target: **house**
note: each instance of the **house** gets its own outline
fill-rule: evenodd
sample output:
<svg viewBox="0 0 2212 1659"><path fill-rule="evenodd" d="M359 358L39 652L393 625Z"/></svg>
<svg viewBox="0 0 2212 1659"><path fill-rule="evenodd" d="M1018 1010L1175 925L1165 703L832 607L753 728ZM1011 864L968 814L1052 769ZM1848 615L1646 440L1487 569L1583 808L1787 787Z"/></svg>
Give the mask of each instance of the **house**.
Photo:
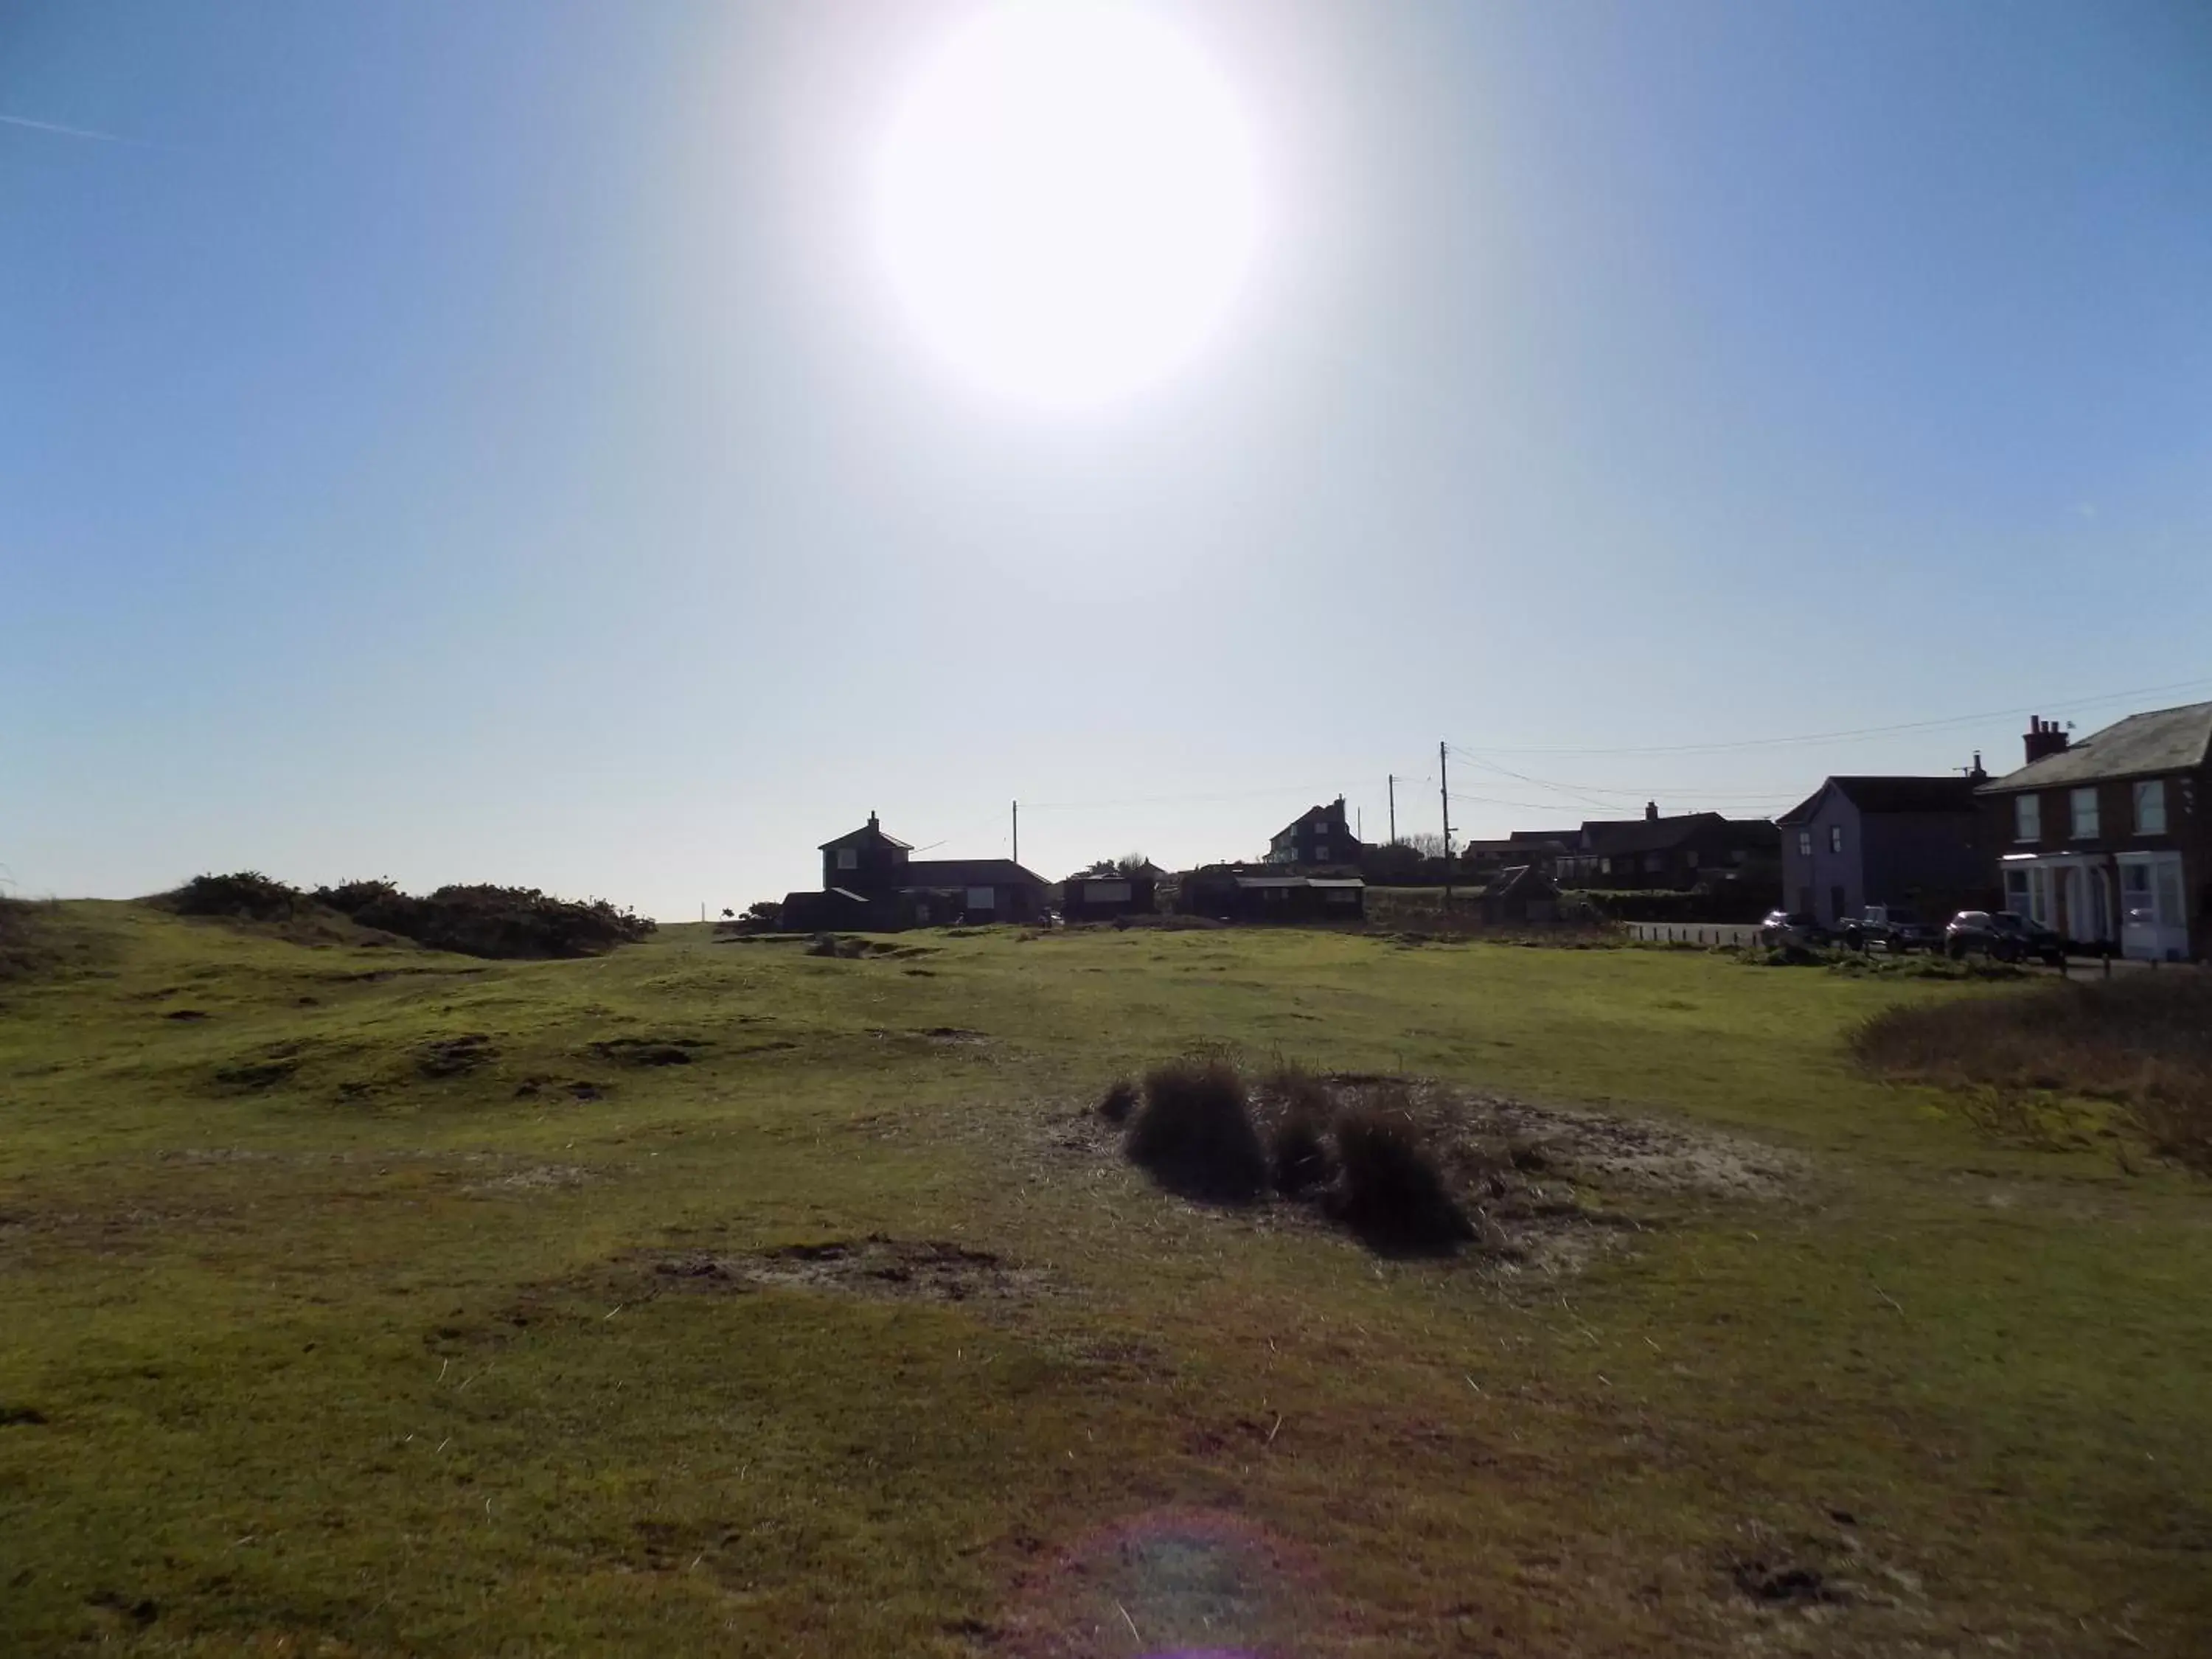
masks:
<svg viewBox="0 0 2212 1659"><path fill-rule="evenodd" d="M1516 866L1528 866L1547 873L1559 857L1572 853L1578 844L1579 830L1534 831L1512 831L1504 839L1472 839L1464 843L1458 857L1469 875L1486 878L1493 877Z"/></svg>
<svg viewBox="0 0 2212 1659"><path fill-rule="evenodd" d="M785 931L818 931L842 928L889 932L915 925L1040 921L1045 914L1046 882L1015 862L1006 859L913 860L910 846L884 831L872 811L865 825L822 845L823 890L786 895L781 921Z"/></svg>
<svg viewBox="0 0 2212 1659"><path fill-rule="evenodd" d="M1563 885L1617 889L1667 889L1684 890L1733 882L1771 880L1778 861L1779 831L1771 820L1733 820L1714 812L1662 816L1656 803L1648 803L1642 819L1586 821L1577 832L1573 849L1554 858L1553 877Z"/></svg>
<svg viewBox="0 0 2212 1659"><path fill-rule="evenodd" d="M1182 911L1229 921L1327 921L1363 920L1365 883L1358 878L1291 874L1273 866L1217 866L1183 877L1177 902Z"/></svg>
<svg viewBox="0 0 2212 1659"><path fill-rule="evenodd" d="M1332 804L1312 807L1272 837L1267 861L1271 865L1300 866L1358 866L1366 848L1354 835L1347 822L1345 799L1340 794Z"/></svg>
<svg viewBox="0 0 2212 1659"><path fill-rule="evenodd" d="M1558 920L1561 890L1547 874L1532 865L1522 865L1504 870L1483 890L1479 900L1481 916L1486 923L1552 922Z"/></svg>
<svg viewBox="0 0 2212 1659"><path fill-rule="evenodd" d="M1965 775L1927 776L1830 776L1810 797L1780 817L1783 903L1832 927L1870 903L1913 904L1925 918L1940 922L1957 910L1985 904L1990 876L1974 791L1986 779L1978 757Z"/></svg>
<svg viewBox="0 0 2212 1659"><path fill-rule="evenodd" d="M1042 878L1008 859L908 860L903 894L915 902L917 924L1033 922L1045 918L1048 884Z"/></svg>
<svg viewBox="0 0 2212 1659"><path fill-rule="evenodd" d="M1060 910L1068 921L1104 921L1131 915L1148 915L1155 911L1159 876L1166 872L1148 863L1130 870L1100 868L1069 877L1062 884Z"/></svg>
<svg viewBox="0 0 2212 1659"><path fill-rule="evenodd" d="M2202 960L2212 952L2212 702L2133 714L2075 743L2054 722L2033 718L2024 737L2025 765L1978 786L1984 841L1998 854L1994 860L2006 908L2052 929L2078 946L2150 960Z"/></svg>

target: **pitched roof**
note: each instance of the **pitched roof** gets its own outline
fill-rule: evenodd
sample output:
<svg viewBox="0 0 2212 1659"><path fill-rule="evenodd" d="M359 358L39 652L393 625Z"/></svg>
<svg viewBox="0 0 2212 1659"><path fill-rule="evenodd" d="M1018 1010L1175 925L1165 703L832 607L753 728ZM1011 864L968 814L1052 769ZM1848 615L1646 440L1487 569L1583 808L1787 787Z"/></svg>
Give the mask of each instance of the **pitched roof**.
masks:
<svg viewBox="0 0 2212 1659"><path fill-rule="evenodd" d="M880 841L899 850L911 850L910 845L883 831L872 816L868 823L852 831L819 845L818 850L826 851L849 844L872 839Z"/></svg>
<svg viewBox="0 0 2212 1659"><path fill-rule="evenodd" d="M1049 885L1043 878L1009 859L978 859L968 860L910 860L905 868L905 885L909 888L1028 884Z"/></svg>
<svg viewBox="0 0 2212 1659"><path fill-rule="evenodd" d="M1841 793L1864 814L1972 812L1975 781L1961 775L1943 776L1904 775L1837 775L1829 777L1815 793L1776 820L1780 824L1795 824L1811 817L1831 788Z"/></svg>
<svg viewBox="0 0 2212 1659"><path fill-rule="evenodd" d="M2057 752L1982 785L1980 793L1998 793L2040 787L2191 769L2203 766L2212 748L2212 701L2130 715Z"/></svg>
<svg viewBox="0 0 2212 1659"><path fill-rule="evenodd" d="M1718 811L1680 811L1670 818L1592 818L1582 826L1582 839L1589 850L1613 858L1634 852L1666 852L1705 836L1735 834L1732 838L1746 838L1775 830L1765 818L1723 818Z"/></svg>
<svg viewBox="0 0 2212 1659"><path fill-rule="evenodd" d="M1349 835L1349 821L1344 802L1340 799L1329 804L1315 805L1298 816L1277 834L1277 838L1294 833L1299 827L1311 822L1318 821L1333 829L1343 827Z"/></svg>

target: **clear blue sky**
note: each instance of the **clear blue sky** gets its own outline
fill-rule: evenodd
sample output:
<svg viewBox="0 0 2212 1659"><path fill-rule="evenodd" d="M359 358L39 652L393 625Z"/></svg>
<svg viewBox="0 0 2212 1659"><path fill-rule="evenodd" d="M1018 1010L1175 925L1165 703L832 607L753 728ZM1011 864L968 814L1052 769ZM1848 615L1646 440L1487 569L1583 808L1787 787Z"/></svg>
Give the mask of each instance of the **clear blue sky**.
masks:
<svg viewBox="0 0 2212 1659"><path fill-rule="evenodd" d="M1401 827L1435 829L1435 743L1452 740L1457 828L1486 835L1661 804L1771 812L1830 773L2016 763L2021 710L2081 721L2212 695L2212 9L2193 0L2065 3L1187 3L1172 13L1237 94L1273 185L1261 264L1229 327L1175 379L1110 408L1039 415L984 401L915 347L856 231L868 149L915 57L969 8L931 0L359 4L0 0L0 862L22 891L123 896L242 866L296 879L507 880L604 895L672 918L813 884L816 845L866 816L945 855L1004 853L1008 799L1024 799L1023 858L1047 876L1138 847L1168 863L1254 854L1296 810L1342 790L1376 836L1388 773L1405 774ZM1984 713L1984 720L1823 744L1638 753ZM2202 688L2092 704L2091 694L2196 681Z"/></svg>

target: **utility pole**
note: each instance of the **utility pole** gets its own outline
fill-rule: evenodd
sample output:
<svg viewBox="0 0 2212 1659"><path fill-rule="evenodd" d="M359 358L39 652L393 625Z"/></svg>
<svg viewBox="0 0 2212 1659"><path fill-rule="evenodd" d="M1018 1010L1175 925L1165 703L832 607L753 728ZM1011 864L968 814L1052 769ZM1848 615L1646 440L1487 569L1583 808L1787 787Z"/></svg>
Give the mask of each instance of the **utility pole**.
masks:
<svg viewBox="0 0 2212 1659"><path fill-rule="evenodd" d="M1012 802L1012 862L1018 864L1019 860L1018 839L1018 799Z"/></svg>
<svg viewBox="0 0 2212 1659"><path fill-rule="evenodd" d="M1448 748L1446 743L1439 741L1439 776L1445 871L1443 896L1444 903L1448 907L1451 896L1452 830L1449 821L1448 778Z"/></svg>
<svg viewBox="0 0 2212 1659"><path fill-rule="evenodd" d="M1389 775L1386 780L1389 802L1389 842L1395 846L1398 840L1395 830L1395 775Z"/></svg>

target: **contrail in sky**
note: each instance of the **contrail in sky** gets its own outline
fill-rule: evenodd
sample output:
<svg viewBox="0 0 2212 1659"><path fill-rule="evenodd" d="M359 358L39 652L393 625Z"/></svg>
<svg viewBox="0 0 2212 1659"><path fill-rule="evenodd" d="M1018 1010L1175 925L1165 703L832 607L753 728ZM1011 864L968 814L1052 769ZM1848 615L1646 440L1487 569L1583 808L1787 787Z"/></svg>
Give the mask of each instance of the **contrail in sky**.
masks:
<svg viewBox="0 0 2212 1659"><path fill-rule="evenodd" d="M106 132L80 128L11 115L0 114L0 123L62 135L103 142L143 147L143 142Z"/></svg>

